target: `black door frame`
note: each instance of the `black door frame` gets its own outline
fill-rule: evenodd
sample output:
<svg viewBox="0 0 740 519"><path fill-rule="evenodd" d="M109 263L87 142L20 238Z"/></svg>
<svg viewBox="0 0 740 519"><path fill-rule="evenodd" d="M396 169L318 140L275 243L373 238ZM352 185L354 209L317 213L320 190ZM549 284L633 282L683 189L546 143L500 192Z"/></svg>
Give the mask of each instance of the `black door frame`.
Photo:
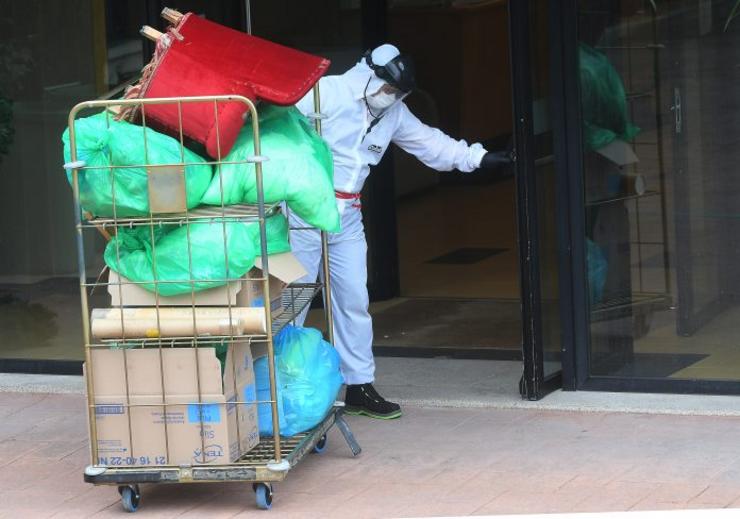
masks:
<svg viewBox="0 0 740 519"><path fill-rule="evenodd" d="M588 287L586 282L585 245L585 209L581 137L581 119L579 91L577 49L577 0L564 0L557 2L548 2L549 13L551 113L553 132L553 147L557 180L557 221L559 252L562 384L564 390L579 390L586 380L588 360L584 354L589 351Z"/></svg>
<svg viewBox="0 0 740 519"><path fill-rule="evenodd" d="M515 170L516 174L516 203L521 303L523 374L520 385L521 396L530 400L538 400L550 392L561 387L563 382L563 370L546 376L544 366L544 348L540 254L540 230L538 218L537 175L535 161L535 142L533 123L532 65L530 43L531 35L530 0L509 0L509 34L510 42L514 140L516 152ZM563 225L562 218L558 215L558 238L562 240L560 230ZM563 329L570 328L563 322ZM560 299L561 312L564 305Z"/></svg>
<svg viewBox="0 0 740 519"><path fill-rule="evenodd" d="M516 151L515 170L517 227L520 282L523 371L520 387L522 397L532 400L538 399L544 370L541 312L538 227L533 128L530 50L530 30L529 1L509 0L509 39L512 89L514 146Z"/></svg>

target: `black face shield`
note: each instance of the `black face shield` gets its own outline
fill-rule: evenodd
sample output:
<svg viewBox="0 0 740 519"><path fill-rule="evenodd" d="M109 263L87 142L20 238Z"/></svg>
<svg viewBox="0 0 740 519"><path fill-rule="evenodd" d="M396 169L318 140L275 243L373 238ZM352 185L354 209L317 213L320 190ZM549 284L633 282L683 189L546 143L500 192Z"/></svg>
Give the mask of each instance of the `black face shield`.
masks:
<svg viewBox="0 0 740 519"><path fill-rule="evenodd" d="M374 64L371 57L371 52L369 49L364 56L366 62L379 78L402 91L408 93L412 91L415 87L414 66L410 58L402 54L400 54L382 66Z"/></svg>

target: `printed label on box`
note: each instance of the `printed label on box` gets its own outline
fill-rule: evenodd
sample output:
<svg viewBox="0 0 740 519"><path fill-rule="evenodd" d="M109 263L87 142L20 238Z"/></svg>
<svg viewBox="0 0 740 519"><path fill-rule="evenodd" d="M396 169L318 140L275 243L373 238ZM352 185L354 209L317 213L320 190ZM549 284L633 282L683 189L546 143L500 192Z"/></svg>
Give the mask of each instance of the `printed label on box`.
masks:
<svg viewBox="0 0 740 519"><path fill-rule="evenodd" d="M112 440L98 439L98 453L120 453L128 451L122 444L121 440Z"/></svg>
<svg viewBox="0 0 740 519"><path fill-rule="evenodd" d="M121 415L125 413L125 407L121 404L99 404L95 406L95 415Z"/></svg>
<svg viewBox="0 0 740 519"><path fill-rule="evenodd" d="M163 456L141 456L137 457L127 456L99 456L97 464L109 466L127 466L142 465L140 466L149 465L164 465L166 462L166 457L162 455Z"/></svg>
<svg viewBox="0 0 740 519"><path fill-rule="evenodd" d="M190 423L221 423L220 409L219 404L188 404L188 419Z"/></svg>
<svg viewBox="0 0 740 519"><path fill-rule="evenodd" d="M166 421L168 425L173 424L184 424L185 422L184 412L170 410L166 412ZM163 424L165 421L165 411L152 411L153 421L154 424Z"/></svg>
<svg viewBox="0 0 740 519"><path fill-rule="evenodd" d="M196 448L193 452L193 461L196 463L211 463L219 460L224 457L224 451L222 446L217 444L213 444L209 445L206 445L202 451L201 448Z"/></svg>

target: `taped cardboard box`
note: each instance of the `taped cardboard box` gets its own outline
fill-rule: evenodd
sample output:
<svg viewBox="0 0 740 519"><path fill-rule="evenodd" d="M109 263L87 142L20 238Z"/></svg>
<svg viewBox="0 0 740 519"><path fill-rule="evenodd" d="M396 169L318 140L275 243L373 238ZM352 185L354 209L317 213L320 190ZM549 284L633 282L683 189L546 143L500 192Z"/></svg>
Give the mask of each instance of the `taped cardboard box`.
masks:
<svg viewBox="0 0 740 519"><path fill-rule="evenodd" d="M196 292L194 302L196 306L219 306L264 307L264 302L262 282L254 279L262 277L261 258L257 258L255 265L241 280L231 282L224 286ZM272 315L277 316L283 311L282 300L282 292L287 285L298 280L307 274L298 260L290 253L282 253L269 256L269 285ZM108 286L112 306L153 306L157 305L155 295L142 287L111 270L109 275ZM191 306L193 302L190 293L176 296L159 296L159 306Z"/></svg>
<svg viewBox="0 0 740 519"><path fill-rule="evenodd" d="M229 344L223 372L214 347L186 348L166 348L160 349L97 349L92 351L92 375L95 398L95 415L97 428L98 464L109 466L132 466L218 464L234 462L259 443L257 404L237 404L233 402L255 402L256 394L252 357L249 342ZM172 406L162 406L163 400Z"/></svg>

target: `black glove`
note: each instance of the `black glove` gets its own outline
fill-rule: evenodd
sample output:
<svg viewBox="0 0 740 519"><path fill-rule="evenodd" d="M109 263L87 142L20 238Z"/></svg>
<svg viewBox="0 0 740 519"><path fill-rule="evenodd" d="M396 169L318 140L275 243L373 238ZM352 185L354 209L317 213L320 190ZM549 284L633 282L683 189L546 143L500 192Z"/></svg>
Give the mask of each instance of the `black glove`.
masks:
<svg viewBox="0 0 740 519"><path fill-rule="evenodd" d="M482 169L497 169L508 165L513 162L513 152L506 150L508 151L488 152L482 158L479 168Z"/></svg>

